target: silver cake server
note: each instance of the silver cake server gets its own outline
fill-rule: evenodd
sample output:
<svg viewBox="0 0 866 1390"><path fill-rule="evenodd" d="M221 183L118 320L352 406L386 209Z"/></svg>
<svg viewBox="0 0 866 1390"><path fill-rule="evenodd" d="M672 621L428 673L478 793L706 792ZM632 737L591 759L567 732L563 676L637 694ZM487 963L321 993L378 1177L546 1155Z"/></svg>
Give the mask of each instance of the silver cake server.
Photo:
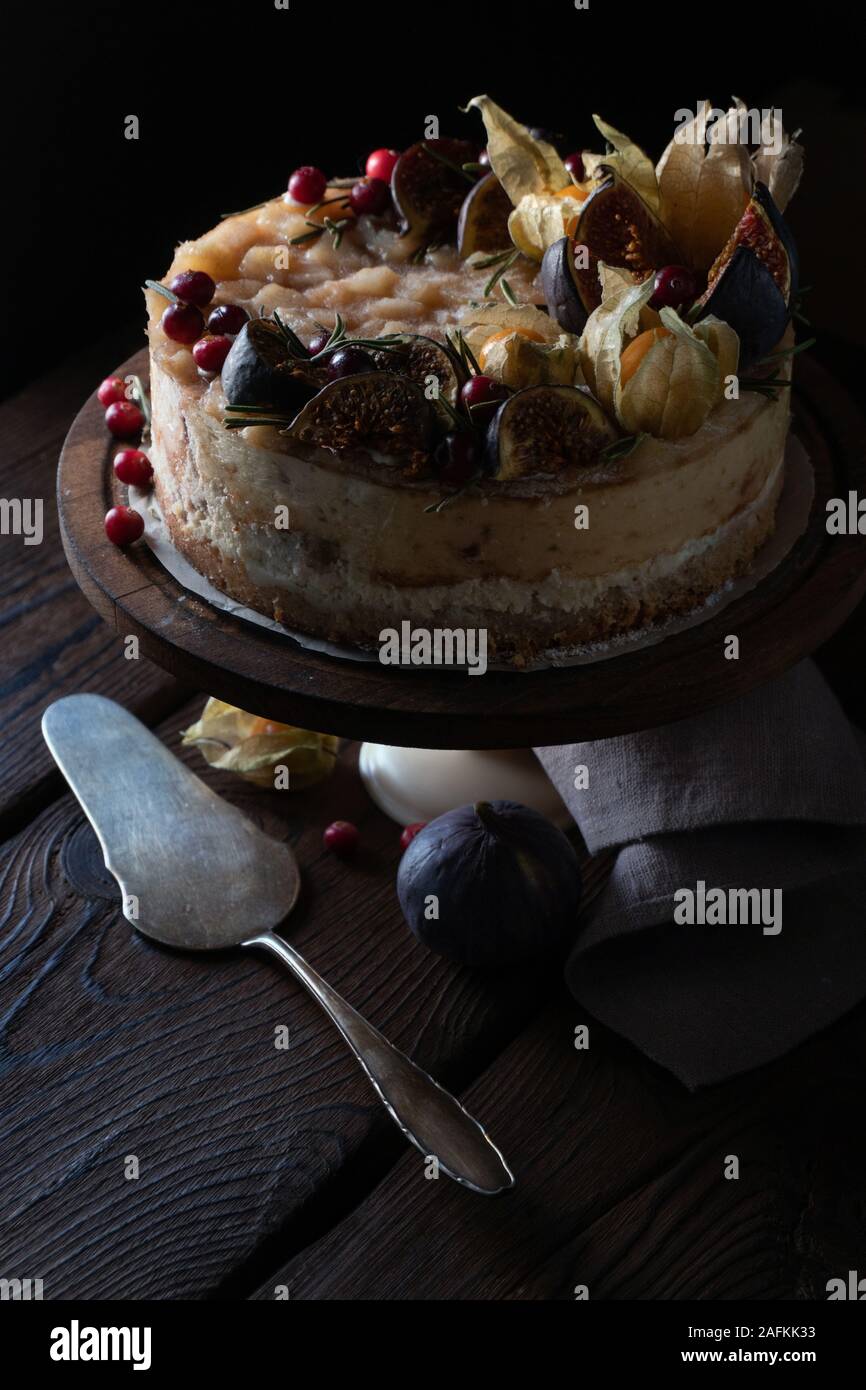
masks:
<svg viewBox="0 0 866 1390"><path fill-rule="evenodd" d="M290 914L299 893L300 873L291 848L270 838L190 772L144 725L115 702L91 693L62 698L47 709L41 723L46 743L97 834L106 865L121 887L124 916L143 934L173 947L203 950L252 945L270 951L300 980L337 1026L397 1125L425 1156L437 1158L440 1170L475 1192L492 1195L513 1186L514 1178L500 1151L458 1101L391 1044L332 989L274 929Z"/></svg>

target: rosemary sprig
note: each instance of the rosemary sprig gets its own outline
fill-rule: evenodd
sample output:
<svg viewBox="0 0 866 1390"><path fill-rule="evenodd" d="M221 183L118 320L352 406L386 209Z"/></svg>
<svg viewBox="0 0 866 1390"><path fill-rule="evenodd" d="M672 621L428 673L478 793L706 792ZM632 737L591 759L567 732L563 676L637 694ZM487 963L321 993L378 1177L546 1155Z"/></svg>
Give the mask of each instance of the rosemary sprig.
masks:
<svg viewBox="0 0 866 1390"><path fill-rule="evenodd" d="M519 307L517 299L509 283L505 278L500 279L500 287L504 297L512 307Z"/></svg>
<svg viewBox="0 0 866 1390"><path fill-rule="evenodd" d="M470 184L474 185L476 181L475 176L469 173L461 166L456 164L432 146L431 142L425 140L424 145L425 150L440 163L462 178L466 179Z"/></svg>
<svg viewBox="0 0 866 1390"><path fill-rule="evenodd" d="M613 462L629 456L646 437L646 433L639 433L627 436L615 441L599 452L599 460L603 462Z"/></svg>
<svg viewBox="0 0 866 1390"><path fill-rule="evenodd" d="M447 329L445 335L447 343L452 352L456 355L467 375L482 375L480 366L463 334L460 328L454 330L453 340Z"/></svg>
<svg viewBox="0 0 866 1390"><path fill-rule="evenodd" d="M141 410L145 420L145 428L144 432L149 435L151 428L152 415L149 397L139 376L131 373L131 379L137 402Z"/></svg>
<svg viewBox="0 0 866 1390"><path fill-rule="evenodd" d="M483 269L490 263L495 264L495 268L484 288L484 296L489 297L498 282L502 279L503 286L507 283L502 278L514 263L520 253L516 248L510 252L502 253L491 262L480 262L479 264Z"/></svg>
<svg viewBox="0 0 866 1390"><path fill-rule="evenodd" d="M239 216L260 209L281 196L279 192L274 198L268 199L244 209L231 212L225 212L220 214L220 219L223 220L235 216Z"/></svg>
<svg viewBox="0 0 866 1390"><path fill-rule="evenodd" d="M167 287L154 280L145 279L145 288L149 289L156 292L171 302L176 304L181 302Z"/></svg>
<svg viewBox="0 0 866 1390"><path fill-rule="evenodd" d="M778 394L781 389L790 388L793 383L788 379L771 377L761 378L749 378L739 377L739 386L743 389L752 391L774 400L778 399Z"/></svg>
<svg viewBox="0 0 866 1390"><path fill-rule="evenodd" d="M817 337L812 337L796 344L792 347L778 350L764 356L756 365L770 364L785 358L793 356L812 347L817 341Z"/></svg>
<svg viewBox="0 0 866 1390"><path fill-rule="evenodd" d="M425 514L437 514L466 493L471 485L473 480L471 480L457 491L447 494L436 502L427 505L423 510Z"/></svg>

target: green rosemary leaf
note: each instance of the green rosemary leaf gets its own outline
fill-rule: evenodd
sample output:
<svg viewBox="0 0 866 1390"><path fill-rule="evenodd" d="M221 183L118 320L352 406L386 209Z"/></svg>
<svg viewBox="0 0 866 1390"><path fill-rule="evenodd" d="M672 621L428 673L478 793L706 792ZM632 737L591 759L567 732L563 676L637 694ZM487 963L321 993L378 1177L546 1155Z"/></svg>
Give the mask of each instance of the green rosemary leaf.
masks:
<svg viewBox="0 0 866 1390"><path fill-rule="evenodd" d="M145 287L161 295L173 303L181 303L176 296L162 284L153 280L147 279L145 282Z"/></svg>
<svg viewBox="0 0 866 1390"><path fill-rule="evenodd" d="M466 179L470 184L474 185L476 181L475 177L464 170L461 166L456 164L445 156L439 151L433 147L429 141L424 141L424 147L427 152L439 162L461 177Z"/></svg>
<svg viewBox="0 0 866 1390"><path fill-rule="evenodd" d="M283 196L279 193L272 199L268 199L244 209L231 212L225 212L220 214L221 221L234 216L239 216L259 209L265 206L276 198Z"/></svg>
<svg viewBox="0 0 866 1390"><path fill-rule="evenodd" d="M484 288L484 296L486 297L490 295L498 282L502 281L503 287L508 283L502 278L514 263L517 257L520 253L516 249L502 258Z"/></svg>
<svg viewBox="0 0 866 1390"><path fill-rule="evenodd" d="M499 282L503 295L510 305L514 307L519 307L517 299L507 280L501 278Z"/></svg>
<svg viewBox="0 0 866 1390"><path fill-rule="evenodd" d="M288 245L299 245L316 239L324 233L324 226L320 226L313 231L293 237L289 241Z"/></svg>
<svg viewBox="0 0 866 1390"><path fill-rule="evenodd" d="M599 459L604 462L614 462L629 456L647 436L645 432L623 437L613 442L599 453Z"/></svg>
<svg viewBox="0 0 866 1390"><path fill-rule="evenodd" d="M791 357L812 347L817 341L817 337L811 337L789 348L782 349L771 353L760 359L758 365L767 364Z"/></svg>
<svg viewBox="0 0 866 1390"><path fill-rule="evenodd" d="M131 373L131 378L137 402L145 418L145 432L149 434L151 427L151 419L152 421L150 402L148 395L139 376Z"/></svg>

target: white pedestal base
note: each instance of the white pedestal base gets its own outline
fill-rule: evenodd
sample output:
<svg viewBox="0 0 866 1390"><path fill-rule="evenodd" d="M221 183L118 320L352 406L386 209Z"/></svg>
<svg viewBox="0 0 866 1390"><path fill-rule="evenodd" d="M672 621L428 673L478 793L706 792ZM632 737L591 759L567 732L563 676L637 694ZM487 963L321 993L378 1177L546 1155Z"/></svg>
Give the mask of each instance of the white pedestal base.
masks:
<svg viewBox="0 0 866 1390"><path fill-rule="evenodd" d="M571 818L557 791L530 750L444 750L396 747L364 742L360 752L359 770L368 793L383 812L400 825L429 821L463 804L484 800L505 799L516 801L536 809L562 828L571 826Z"/></svg>

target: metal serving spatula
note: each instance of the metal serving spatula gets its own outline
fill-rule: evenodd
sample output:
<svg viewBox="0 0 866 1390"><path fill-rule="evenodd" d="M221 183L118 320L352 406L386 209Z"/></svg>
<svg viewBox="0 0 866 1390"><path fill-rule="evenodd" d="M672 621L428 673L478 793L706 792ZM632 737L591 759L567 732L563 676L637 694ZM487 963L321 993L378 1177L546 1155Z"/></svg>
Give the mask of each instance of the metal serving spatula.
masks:
<svg viewBox="0 0 866 1390"><path fill-rule="evenodd" d="M58 700L43 715L42 730L50 750L97 834L106 865L121 886L124 916L143 934L174 947L202 950L254 945L272 952L302 982L340 1030L397 1125L425 1156L437 1158L441 1171L478 1193L492 1195L513 1186L515 1180L500 1152L460 1103L392 1045L351 1007L274 930L294 907L300 887L299 869L291 848L270 838L190 772L145 726L115 702L93 694L80 694Z"/></svg>

